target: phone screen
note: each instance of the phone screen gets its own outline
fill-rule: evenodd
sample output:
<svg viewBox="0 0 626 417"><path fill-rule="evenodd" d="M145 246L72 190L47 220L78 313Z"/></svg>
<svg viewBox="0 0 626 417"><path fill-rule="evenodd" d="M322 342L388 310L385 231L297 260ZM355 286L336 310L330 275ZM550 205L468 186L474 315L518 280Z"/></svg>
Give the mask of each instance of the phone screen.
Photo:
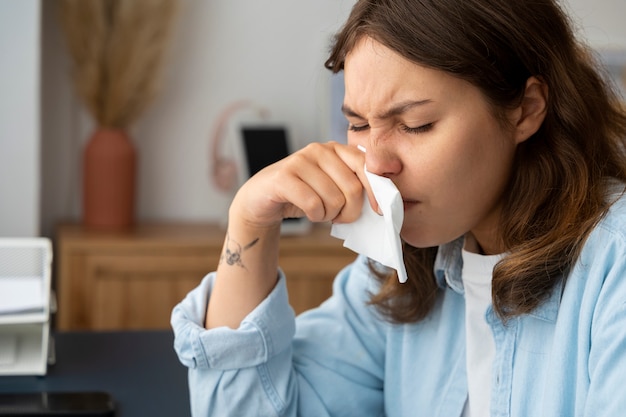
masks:
<svg viewBox="0 0 626 417"><path fill-rule="evenodd" d="M34 393L0 393L0 416L40 416L49 415L85 417L98 416L113 416L115 409L113 401L110 395L104 392L38 392Z"/></svg>
<svg viewBox="0 0 626 417"><path fill-rule="evenodd" d="M248 126L242 128L243 138L249 176L252 176L260 170L267 166L284 158L289 155L288 139L286 129L282 127L259 126L255 127Z"/></svg>

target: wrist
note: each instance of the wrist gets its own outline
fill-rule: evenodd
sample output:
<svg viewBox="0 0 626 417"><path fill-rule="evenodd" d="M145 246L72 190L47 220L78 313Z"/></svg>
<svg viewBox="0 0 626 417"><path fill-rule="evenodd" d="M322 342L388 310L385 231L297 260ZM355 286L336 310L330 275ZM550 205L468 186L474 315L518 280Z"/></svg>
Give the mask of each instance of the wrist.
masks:
<svg viewBox="0 0 626 417"><path fill-rule="evenodd" d="M249 205L243 204L235 199L228 210L228 229L240 231L247 233L255 233L263 235L274 232L281 227L282 220L282 216L274 216L277 218L262 217L254 210L248 209Z"/></svg>

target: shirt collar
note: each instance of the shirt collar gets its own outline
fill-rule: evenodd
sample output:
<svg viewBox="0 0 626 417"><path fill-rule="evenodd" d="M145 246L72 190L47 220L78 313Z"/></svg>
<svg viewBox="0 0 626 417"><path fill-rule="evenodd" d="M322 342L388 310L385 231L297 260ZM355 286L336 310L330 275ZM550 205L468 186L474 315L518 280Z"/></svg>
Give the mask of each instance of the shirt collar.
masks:
<svg viewBox="0 0 626 417"><path fill-rule="evenodd" d="M464 242L464 238L460 237L446 244L440 245L435 259L434 270L435 275L438 286L442 288L449 287L459 294L463 294L464 292L462 281L462 249Z"/></svg>
<svg viewBox="0 0 626 417"><path fill-rule="evenodd" d="M460 294L464 294L464 290L462 280L462 250L464 242L464 237L460 237L450 242L440 245L436 257L434 267L434 271L437 284L440 288L444 288L448 287ZM541 303L538 307L528 314L529 316L550 322L556 321L562 293L563 289L563 279L561 279L553 288L548 298Z"/></svg>

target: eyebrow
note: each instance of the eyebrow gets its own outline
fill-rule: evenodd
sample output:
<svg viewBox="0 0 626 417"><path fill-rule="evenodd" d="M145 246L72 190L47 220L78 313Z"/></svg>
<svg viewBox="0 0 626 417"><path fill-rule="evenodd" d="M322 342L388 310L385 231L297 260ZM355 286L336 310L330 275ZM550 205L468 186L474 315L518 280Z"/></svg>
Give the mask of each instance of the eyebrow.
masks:
<svg viewBox="0 0 626 417"><path fill-rule="evenodd" d="M400 115L410 110L415 107L424 105L433 102L429 98L424 100L420 100L400 102L382 113L375 116L376 119L385 119ZM349 117L364 118L362 116L345 104L343 104L341 110L345 116Z"/></svg>

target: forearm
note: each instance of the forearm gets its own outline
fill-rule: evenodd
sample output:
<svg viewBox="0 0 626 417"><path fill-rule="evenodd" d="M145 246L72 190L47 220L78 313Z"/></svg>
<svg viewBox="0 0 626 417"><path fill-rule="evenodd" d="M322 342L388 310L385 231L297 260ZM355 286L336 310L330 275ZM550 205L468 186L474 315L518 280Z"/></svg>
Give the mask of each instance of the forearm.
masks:
<svg viewBox="0 0 626 417"><path fill-rule="evenodd" d="M239 221L235 220L229 223L224 245L217 270L217 275L212 293L208 304L205 325L207 329L223 326L237 328L241 322L271 291L276 283L278 275L278 259L280 232L280 225L262 228L249 226Z"/></svg>
<svg viewBox="0 0 626 417"><path fill-rule="evenodd" d="M383 404L382 375L384 371L384 351L385 343L381 321L372 306L367 302L372 291L377 291L379 283L370 274L368 262L362 257L356 264L343 270L334 286L333 301L300 316L299 335L294 345L295 322L293 309L289 308L285 278L282 273L269 295L245 318L237 329L222 327L207 330L203 329L207 300L212 299L217 276L212 272L173 309L172 321L175 337L174 347L181 362L189 368L189 384L193 416L226 415L325 416L334 415L341 410L352 415L382 415ZM345 397L355 399L346 404ZM337 362L347 366L336 367Z"/></svg>
<svg viewBox="0 0 626 417"><path fill-rule="evenodd" d="M209 301L205 323L207 329L223 326L238 328L241 322L270 292L277 281L280 228L282 219L290 217L305 217L314 222L332 221L339 222L353 222L360 214L363 195L363 183L359 178L363 165L363 153L354 148L334 143L322 144L312 144L293 155L263 169L246 182L237 192L229 210L229 224L213 293Z"/></svg>
<svg viewBox="0 0 626 417"><path fill-rule="evenodd" d="M294 416L296 406L291 357L291 344L295 330L294 313L288 303L284 276L280 274L276 284L268 296L245 318L237 329L222 327L205 330L204 325L207 300L212 297L216 276L215 272L207 275L198 286L187 295L174 309L172 315L172 326L175 336L174 348L180 360L189 370L189 387L193 416L256 415ZM259 378L265 372L271 378Z"/></svg>

